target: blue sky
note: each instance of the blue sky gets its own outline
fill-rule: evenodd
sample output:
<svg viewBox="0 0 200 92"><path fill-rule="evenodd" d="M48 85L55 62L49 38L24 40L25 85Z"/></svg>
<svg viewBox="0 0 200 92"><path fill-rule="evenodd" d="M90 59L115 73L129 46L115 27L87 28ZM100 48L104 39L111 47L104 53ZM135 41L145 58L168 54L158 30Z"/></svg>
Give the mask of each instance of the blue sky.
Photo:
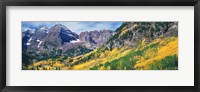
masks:
<svg viewBox="0 0 200 92"><path fill-rule="evenodd" d="M115 29L119 27L122 23L123 22L22 22L22 31L25 31L29 29L35 30L33 29L43 26L48 26L46 27L50 28L55 25L58 24L62 24L69 28L70 30L79 34L80 32L87 31L99 30L108 29L115 31Z"/></svg>

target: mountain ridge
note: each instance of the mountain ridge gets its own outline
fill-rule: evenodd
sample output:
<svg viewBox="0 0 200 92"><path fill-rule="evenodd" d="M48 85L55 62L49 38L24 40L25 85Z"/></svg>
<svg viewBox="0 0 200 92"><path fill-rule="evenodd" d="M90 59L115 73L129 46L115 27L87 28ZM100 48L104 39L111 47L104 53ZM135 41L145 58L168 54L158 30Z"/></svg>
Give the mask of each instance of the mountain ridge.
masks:
<svg viewBox="0 0 200 92"><path fill-rule="evenodd" d="M81 55L89 52L95 49L106 41L112 33L111 30L98 30L100 31L95 30L95 32L89 30L87 36L91 39L79 39L81 32L79 35L72 31L64 25L60 24L57 24L48 29L46 26L42 26L38 28L36 28L34 32L28 30L24 32L23 33L22 44L22 48L26 50L28 54L29 53L32 53L40 57L42 57L38 60L42 59L51 58L47 56L53 56L55 57L59 55L63 55L73 57L71 56ZM82 48L78 51L83 51L78 54L74 55L70 55L73 54L78 53L76 52L66 52L69 51L73 51L70 49L74 49L76 48L78 47ZM101 39L97 37L95 39L94 35L98 35L102 38L105 36L106 39ZM89 41L91 40L95 42L93 42Z"/></svg>

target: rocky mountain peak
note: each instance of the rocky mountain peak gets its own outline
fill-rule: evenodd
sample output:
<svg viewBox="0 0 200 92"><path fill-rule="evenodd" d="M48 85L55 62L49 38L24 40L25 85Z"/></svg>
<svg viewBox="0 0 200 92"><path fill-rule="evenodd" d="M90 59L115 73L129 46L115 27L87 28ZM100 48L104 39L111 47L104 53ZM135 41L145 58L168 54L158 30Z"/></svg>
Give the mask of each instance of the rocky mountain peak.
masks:
<svg viewBox="0 0 200 92"><path fill-rule="evenodd" d="M56 25L52 27L49 31L49 32L46 37L43 43L44 48L52 50L54 49L61 48L63 44L64 45L66 43L70 43L70 42L78 39L80 37L75 33L70 30L70 29L65 26L61 24L56 24Z"/></svg>
<svg viewBox="0 0 200 92"><path fill-rule="evenodd" d="M89 47L94 47L92 46L97 47L98 47L106 42L109 38L111 36L115 33L114 32L110 30L98 30L100 31L96 30L92 30L94 31L91 31L87 32L89 31L83 32L82 31L79 35L80 41L88 43L87 45L89 45Z"/></svg>
<svg viewBox="0 0 200 92"><path fill-rule="evenodd" d="M57 24L52 27L53 28L61 28L65 30L71 30L69 28L62 24Z"/></svg>
<svg viewBox="0 0 200 92"><path fill-rule="evenodd" d="M48 30L48 27L44 25L44 26L39 27L38 29L43 30Z"/></svg>

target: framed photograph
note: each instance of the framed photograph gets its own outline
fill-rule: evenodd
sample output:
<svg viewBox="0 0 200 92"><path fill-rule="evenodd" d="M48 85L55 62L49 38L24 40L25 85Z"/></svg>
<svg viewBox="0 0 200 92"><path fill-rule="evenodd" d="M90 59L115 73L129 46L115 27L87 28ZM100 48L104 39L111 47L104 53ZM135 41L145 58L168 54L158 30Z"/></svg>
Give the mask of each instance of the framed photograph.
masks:
<svg viewBox="0 0 200 92"><path fill-rule="evenodd" d="M0 43L1 52L0 69L0 75L1 91L5 92L10 91L14 92L21 91L45 91L49 90L54 91L122 91L145 92L149 91L180 92L199 92L199 81L198 77L199 73L199 46L199 12L200 4L198 0L117 0L113 1L97 0L48 0L44 1L38 0L9 0L0 2L1 11L0 34L1 38Z"/></svg>

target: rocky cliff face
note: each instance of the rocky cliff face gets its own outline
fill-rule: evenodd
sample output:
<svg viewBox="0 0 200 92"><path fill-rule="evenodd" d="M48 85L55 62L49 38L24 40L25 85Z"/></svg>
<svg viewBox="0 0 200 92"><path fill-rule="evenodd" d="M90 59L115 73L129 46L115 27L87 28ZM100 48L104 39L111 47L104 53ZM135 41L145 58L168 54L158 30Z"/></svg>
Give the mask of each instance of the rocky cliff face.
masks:
<svg viewBox="0 0 200 92"><path fill-rule="evenodd" d="M93 31L89 31L91 32L85 31L87 32L81 32L79 36L80 37L80 41L85 42L86 42L87 46L89 47L96 48L100 46L106 42L110 37L110 36L114 35L114 32L110 30L101 30L99 31L95 30Z"/></svg>
<svg viewBox="0 0 200 92"><path fill-rule="evenodd" d="M44 42L40 45L44 46L42 48L50 50L59 49L57 48L63 49L61 48L63 44L68 43L69 43L74 40L76 40L80 37L75 33L73 32L65 26L61 24L58 24L54 26L50 29L49 28L49 32L43 41Z"/></svg>
<svg viewBox="0 0 200 92"><path fill-rule="evenodd" d="M33 36L33 32L30 30L26 30L28 31L22 32L22 47L23 49L27 49L30 44L31 44L30 41L32 39L29 39Z"/></svg>
<svg viewBox="0 0 200 92"><path fill-rule="evenodd" d="M36 30L32 32L32 36L28 39L27 46L28 44L27 48L28 46L28 50L33 50L39 48L42 42L45 38L47 35L49 31L49 29L45 26L41 26L43 27L40 27L36 29L34 29Z"/></svg>
<svg viewBox="0 0 200 92"><path fill-rule="evenodd" d="M58 24L49 29L45 26L40 27L35 29L35 31L28 30L22 33L23 34L22 41L22 47L23 49L27 49L29 51L35 51L42 52L44 51L49 52L58 49L62 49L63 45L70 42L78 40L79 36L75 33L73 32L65 26L61 24Z"/></svg>
<svg viewBox="0 0 200 92"><path fill-rule="evenodd" d="M145 43L149 43L154 40L160 37L171 37L178 36L178 23L176 22L125 22L116 30L116 34L110 38L106 44L107 47L105 48L112 49L116 47L118 47L120 48L126 45L126 46L135 47L139 44L141 43L141 41L145 39Z"/></svg>

